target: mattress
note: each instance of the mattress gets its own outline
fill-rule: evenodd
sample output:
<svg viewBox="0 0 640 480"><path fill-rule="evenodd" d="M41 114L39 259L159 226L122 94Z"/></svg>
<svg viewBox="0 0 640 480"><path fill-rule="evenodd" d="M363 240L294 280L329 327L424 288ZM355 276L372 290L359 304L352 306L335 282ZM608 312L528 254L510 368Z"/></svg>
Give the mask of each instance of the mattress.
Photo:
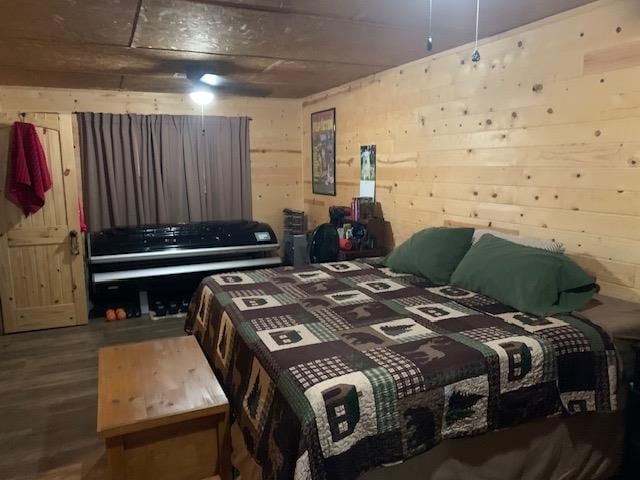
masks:
<svg viewBox="0 0 640 480"><path fill-rule="evenodd" d="M190 305L185 329L196 336L229 396L231 407L247 449L265 478L353 479L377 466L400 462L436 447L442 440L475 435L519 425L540 418L616 411L618 362L611 338L601 327L570 314L537 319L487 297L455 287L436 285L421 277L393 273L373 260L359 262L341 262L214 275L203 280Z"/></svg>

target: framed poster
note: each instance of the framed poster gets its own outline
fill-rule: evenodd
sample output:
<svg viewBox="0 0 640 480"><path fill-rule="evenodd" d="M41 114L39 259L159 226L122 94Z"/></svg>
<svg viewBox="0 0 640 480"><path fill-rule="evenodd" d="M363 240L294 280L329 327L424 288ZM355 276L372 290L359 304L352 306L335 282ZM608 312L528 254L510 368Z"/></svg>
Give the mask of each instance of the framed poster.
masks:
<svg viewBox="0 0 640 480"><path fill-rule="evenodd" d="M364 145L360 147L360 197L367 197L375 201L376 171L376 145Z"/></svg>
<svg viewBox="0 0 640 480"><path fill-rule="evenodd" d="M336 113L335 108L311 113L311 136L312 180L312 187L314 195L315 194L336 196L336 126L335 119Z"/></svg>

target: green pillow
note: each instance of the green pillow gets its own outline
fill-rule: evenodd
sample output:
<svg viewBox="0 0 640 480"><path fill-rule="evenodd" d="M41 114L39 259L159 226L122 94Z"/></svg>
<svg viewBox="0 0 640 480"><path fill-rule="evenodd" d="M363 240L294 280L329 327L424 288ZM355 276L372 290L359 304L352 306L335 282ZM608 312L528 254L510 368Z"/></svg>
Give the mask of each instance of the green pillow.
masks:
<svg viewBox="0 0 640 480"><path fill-rule="evenodd" d="M405 242L393 250L384 261L385 265L396 272L413 274L425 277L438 284L447 284L453 272L470 247L474 230L470 228L459 228L433 227L418 232Z"/></svg>
<svg viewBox="0 0 640 480"><path fill-rule="evenodd" d="M486 295L521 311L541 316L573 311L582 307L589 301L596 291L597 287L592 277L566 256L516 244L512 242L486 234L469 250L452 275L451 284Z"/></svg>

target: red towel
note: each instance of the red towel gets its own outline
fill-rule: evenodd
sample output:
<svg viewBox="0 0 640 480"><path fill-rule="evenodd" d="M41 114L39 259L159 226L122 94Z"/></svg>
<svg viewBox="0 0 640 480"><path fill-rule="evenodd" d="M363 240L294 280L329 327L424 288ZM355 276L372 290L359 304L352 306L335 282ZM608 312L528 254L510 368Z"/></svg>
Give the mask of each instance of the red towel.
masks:
<svg viewBox="0 0 640 480"><path fill-rule="evenodd" d="M9 175L8 179L7 198L21 207L26 216L36 212L45 204L45 192L51 188L52 184L44 151L39 140L34 125L21 122L14 122L11 141Z"/></svg>
<svg viewBox="0 0 640 480"><path fill-rule="evenodd" d="M88 228L85 221L84 213L82 204L80 199L78 199L77 208L78 206L79 223L81 232L88 232Z"/></svg>

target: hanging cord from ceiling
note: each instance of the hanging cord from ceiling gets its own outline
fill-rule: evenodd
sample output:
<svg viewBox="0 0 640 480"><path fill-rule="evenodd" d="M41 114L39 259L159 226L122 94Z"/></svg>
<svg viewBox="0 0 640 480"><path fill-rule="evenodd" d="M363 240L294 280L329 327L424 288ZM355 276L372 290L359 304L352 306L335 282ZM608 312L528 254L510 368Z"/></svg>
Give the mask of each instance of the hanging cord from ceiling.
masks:
<svg viewBox="0 0 640 480"><path fill-rule="evenodd" d="M202 136L206 135L205 134L204 119L204 105L200 105L201 107L201 122Z"/></svg>
<svg viewBox="0 0 640 480"><path fill-rule="evenodd" d="M428 28L427 49L428 51L432 51L433 47L432 28L432 13L433 9L432 0L429 0L428 24Z"/></svg>
<svg viewBox="0 0 640 480"><path fill-rule="evenodd" d="M202 141L206 141L204 137L205 137L204 113L204 104L200 104L201 110L201 129ZM201 175L202 183L202 191L205 198L206 203L207 191L206 177L205 175Z"/></svg>
<svg viewBox="0 0 640 480"><path fill-rule="evenodd" d="M473 53L471 58L474 63L479 62L481 57L478 47L479 25L480 0L476 0L476 18L475 41L475 45Z"/></svg>

